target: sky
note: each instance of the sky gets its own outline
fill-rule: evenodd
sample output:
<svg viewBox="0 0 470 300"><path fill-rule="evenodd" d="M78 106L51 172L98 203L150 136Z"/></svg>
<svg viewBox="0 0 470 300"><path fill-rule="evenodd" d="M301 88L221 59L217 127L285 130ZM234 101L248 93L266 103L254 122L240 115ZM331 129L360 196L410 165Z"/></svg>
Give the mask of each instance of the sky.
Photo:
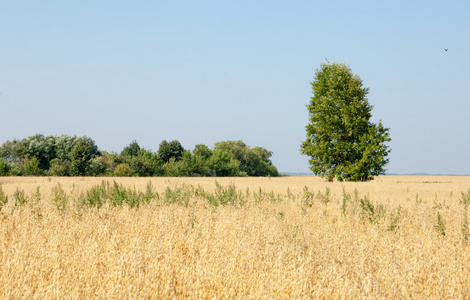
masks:
<svg viewBox="0 0 470 300"><path fill-rule="evenodd" d="M300 145L305 139L309 115L306 107L312 95L311 80L323 62L343 62L362 78L364 86L371 88L367 100L373 105L372 120L390 128L390 152L387 173L470 174L470 1L309 1L305 0L235 1L157 1L85 0L75 1L29 0L7 1L0 1L0 143L37 134L90 136L101 150L119 152L134 139L143 147L156 152L161 141L179 140L185 149L193 150L196 144L205 144L212 148L217 141L241 140L251 147L260 146L273 152L272 163L282 172L309 173L308 157L300 154Z"/></svg>

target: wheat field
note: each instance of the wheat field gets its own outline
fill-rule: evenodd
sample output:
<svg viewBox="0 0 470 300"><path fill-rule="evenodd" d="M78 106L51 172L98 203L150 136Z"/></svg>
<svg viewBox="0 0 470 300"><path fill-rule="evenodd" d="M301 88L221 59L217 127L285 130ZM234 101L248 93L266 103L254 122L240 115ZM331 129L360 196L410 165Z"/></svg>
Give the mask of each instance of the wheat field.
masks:
<svg viewBox="0 0 470 300"><path fill-rule="evenodd" d="M470 200L470 177L381 176L370 182L358 183L326 182L316 176L293 176L276 178L94 178L0 177L0 299L89 299L107 298L130 299L263 299L369 298L470 298L470 252L467 211Z"/></svg>

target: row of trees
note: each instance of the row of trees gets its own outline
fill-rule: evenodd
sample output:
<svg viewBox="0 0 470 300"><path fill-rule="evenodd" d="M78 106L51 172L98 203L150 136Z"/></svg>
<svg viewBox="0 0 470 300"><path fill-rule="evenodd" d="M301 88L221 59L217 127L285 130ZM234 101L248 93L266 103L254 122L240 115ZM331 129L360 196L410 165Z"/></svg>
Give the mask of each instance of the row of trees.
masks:
<svg viewBox="0 0 470 300"><path fill-rule="evenodd" d="M21 140L6 141L0 147L0 176L39 176L43 175L52 176L279 176L278 170L272 163L270 159L273 153L261 147L251 148L241 141L227 141L216 143L213 149L203 144L199 144L191 151L183 148L179 141L175 140L169 142L165 140L161 142L156 153L141 147L136 141L132 142L119 153L100 151L94 141L88 137L80 137L64 135L57 136L37 134Z"/></svg>

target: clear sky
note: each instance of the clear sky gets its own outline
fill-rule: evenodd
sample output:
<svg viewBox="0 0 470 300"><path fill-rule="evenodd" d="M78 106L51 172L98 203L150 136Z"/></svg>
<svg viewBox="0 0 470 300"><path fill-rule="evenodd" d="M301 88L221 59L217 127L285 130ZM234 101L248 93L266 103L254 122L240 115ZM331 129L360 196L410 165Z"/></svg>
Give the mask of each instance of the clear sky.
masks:
<svg viewBox="0 0 470 300"><path fill-rule="evenodd" d="M184 147L191 150L200 143L213 147L217 141L242 140L250 146L261 146L273 152L272 160L281 172L308 172L308 157L300 155L300 144L304 140L308 121L307 105L312 95L311 84L316 69L324 61L346 63L370 90L369 101L373 106L373 122L382 121L385 127L389 127L392 140L388 173L470 174L470 1L463 1L300 1L222 1L148 1L94 0L56 1L19 0L0 2L0 143L15 138L20 139L36 133L59 135L86 135L94 139L100 149L119 152L134 139L147 149L155 151L162 140L179 140Z"/></svg>

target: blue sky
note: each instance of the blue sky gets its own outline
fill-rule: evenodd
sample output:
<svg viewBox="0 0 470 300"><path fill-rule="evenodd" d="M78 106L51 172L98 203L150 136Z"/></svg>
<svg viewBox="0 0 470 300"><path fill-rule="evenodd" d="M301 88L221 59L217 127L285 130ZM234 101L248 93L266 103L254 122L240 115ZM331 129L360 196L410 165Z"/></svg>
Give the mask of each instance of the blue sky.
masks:
<svg viewBox="0 0 470 300"><path fill-rule="evenodd" d="M227 140L242 140L250 146L261 146L274 152L272 160L281 172L308 172L308 157L299 154L308 121L307 105L312 94L310 83L317 68L325 61L346 63L370 90L369 101L374 107L372 112L375 123L381 120L391 133L389 173L470 174L470 98L468 88L470 80L470 1L139 1L25 1L0 1L0 143L13 138L20 139L36 133L51 134L87 135L95 140L100 149L119 152L134 139L143 147L156 151L161 140L179 140L187 150L200 143L213 147L214 143Z"/></svg>

